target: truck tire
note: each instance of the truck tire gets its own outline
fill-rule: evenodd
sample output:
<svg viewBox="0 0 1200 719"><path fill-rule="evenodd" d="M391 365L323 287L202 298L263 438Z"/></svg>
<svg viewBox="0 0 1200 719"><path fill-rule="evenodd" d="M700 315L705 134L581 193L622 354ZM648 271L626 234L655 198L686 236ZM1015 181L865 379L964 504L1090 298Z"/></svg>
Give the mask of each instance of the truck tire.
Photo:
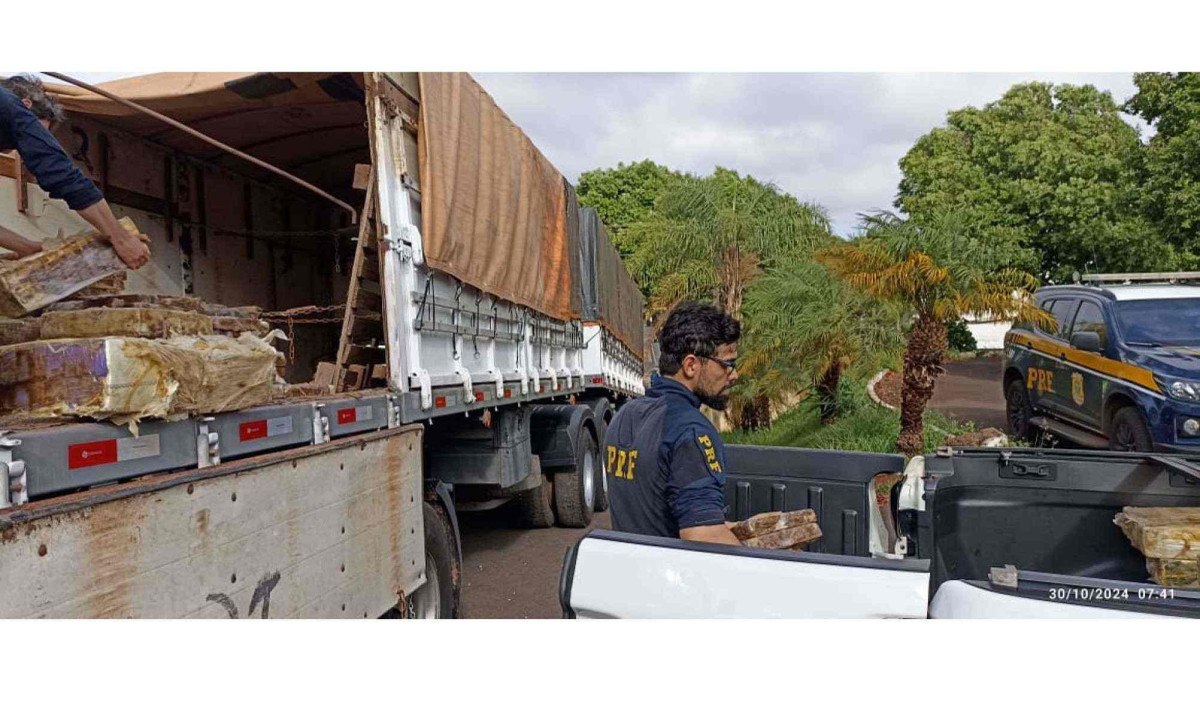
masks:
<svg viewBox="0 0 1200 719"><path fill-rule="evenodd" d="M578 528L587 527L591 523L595 498L595 489L599 479L598 473L599 463L595 442L590 431L586 427L581 429L576 444L576 471L556 473L553 480L554 501L560 526Z"/></svg>
<svg viewBox="0 0 1200 719"><path fill-rule="evenodd" d="M513 500L517 508L520 523L524 526L530 528L548 528L554 526L553 488L548 478L542 473L540 486L524 491Z"/></svg>
<svg viewBox="0 0 1200 719"><path fill-rule="evenodd" d="M425 566L426 582L408 597L403 613L406 618L426 619L457 618L459 614L461 588L457 580L461 575L456 553L452 526L444 509L429 502L423 502L423 511L425 546Z"/></svg>
<svg viewBox="0 0 1200 719"><path fill-rule="evenodd" d="M599 476L600 481L596 484L594 508L595 512L603 512L608 510L609 504L607 494L607 470L603 460L604 452L603 448L608 424L608 419L611 415L607 398L598 401L593 408L596 423L600 446L598 450Z"/></svg>
<svg viewBox="0 0 1200 719"><path fill-rule="evenodd" d="M595 420L597 424L597 437L598 444L603 445L605 441L605 435L608 422L612 415L612 407L608 398L599 398L588 403L592 409Z"/></svg>
<svg viewBox="0 0 1200 719"><path fill-rule="evenodd" d="M1117 451L1151 452L1154 448L1153 439L1148 427L1139 410L1135 407L1125 407L1116 412L1110 434L1110 448Z"/></svg>
<svg viewBox="0 0 1200 719"><path fill-rule="evenodd" d="M1037 430L1031 422L1033 414L1032 407L1025 385L1020 379L1012 379L1005 388L1006 412L1009 433L1013 438L1032 442L1036 439Z"/></svg>

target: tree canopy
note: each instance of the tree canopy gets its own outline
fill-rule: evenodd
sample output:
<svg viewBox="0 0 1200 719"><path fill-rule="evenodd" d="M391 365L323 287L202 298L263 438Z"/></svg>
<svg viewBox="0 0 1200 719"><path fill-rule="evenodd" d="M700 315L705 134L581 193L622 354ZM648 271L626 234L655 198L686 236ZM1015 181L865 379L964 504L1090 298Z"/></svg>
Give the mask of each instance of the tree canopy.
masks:
<svg viewBox="0 0 1200 719"><path fill-rule="evenodd" d="M623 235L635 250L629 259L632 273L653 290L647 299L651 313L661 313L682 299L706 300L739 318L745 288L757 275L785 254L806 252L832 238L830 220L821 208L801 202L770 184L720 167L707 177L685 176L671 183L658 198L653 214L627 227Z"/></svg>
<svg viewBox="0 0 1200 719"><path fill-rule="evenodd" d="M1143 151L1136 129L1124 121L1111 95L1090 85L1078 86L1029 83L1012 86L1000 99L981 108L969 107L950 112L946 124L921 137L899 163L903 174L895 205L916 220L927 220L940 211L957 210L973 236L986 241L999 233L1015 233L1021 245L1036 251L1039 260L1024 267L1054 281L1069 280L1073 271L1145 271L1174 269L1182 260L1142 212Z"/></svg>
<svg viewBox="0 0 1200 719"><path fill-rule="evenodd" d="M1133 78L1138 91L1125 105L1126 109L1140 116L1155 126L1155 133L1149 140L1145 154L1145 181L1143 187L1143 210L1160 234L1183 254L1185 269L1194 269L1195 254L1200 253L1200 73L1136 73Z"/></svg>
<svg viewBox="0 0 1200 719"><path fill-rule="evenodd" d="M612 240L624 257L632 254L636 248L625 241L624 230L633 224L645 220L652 214L655 201L668 185L685 176L647 159L629 164L619 163L616 168L596 169L581 174L576 188L578 198L581 204L595 209L600 218L612 235Z"/></svg>

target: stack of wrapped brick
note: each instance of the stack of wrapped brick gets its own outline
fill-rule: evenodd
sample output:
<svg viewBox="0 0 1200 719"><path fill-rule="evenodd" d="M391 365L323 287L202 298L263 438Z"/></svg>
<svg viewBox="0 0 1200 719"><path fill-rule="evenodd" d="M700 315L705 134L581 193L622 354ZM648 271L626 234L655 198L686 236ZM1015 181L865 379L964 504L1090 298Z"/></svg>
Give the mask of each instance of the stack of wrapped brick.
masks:
<svg viewBox="0 0 1200 719"><path fill-rule="evenodd" d="M67 239L56 247L24 259L0 263L0 337L0 414L34 418L57 417L86 417L126 422L148 417L162 418L180 414L228 411L271 401L277 379L278 352L270 345L269 325L260 320L258 307L229 308L186 297L124 294L124 266L109 245L92 232ZM137 229L127 220L121 221L133 232Z"/></svg>
<svg viewBox="0 0 1200 719"><path fill-rule="evenodd" d="M1200 507L1124 507L1114 520L1137 550L1145 556L1148 574L1156 584L1173 587L1200 587Z"/></svg>
<svg viewBox="0 0 1200 719"><path fill-rule="evenodd" d="M822 534L817 522L815 511L810 509L785 512L775 511L756 515L748 519L731 525L730 530L744 546L771 549L786 549L801 551L810 543L821 538Z"/></svg>

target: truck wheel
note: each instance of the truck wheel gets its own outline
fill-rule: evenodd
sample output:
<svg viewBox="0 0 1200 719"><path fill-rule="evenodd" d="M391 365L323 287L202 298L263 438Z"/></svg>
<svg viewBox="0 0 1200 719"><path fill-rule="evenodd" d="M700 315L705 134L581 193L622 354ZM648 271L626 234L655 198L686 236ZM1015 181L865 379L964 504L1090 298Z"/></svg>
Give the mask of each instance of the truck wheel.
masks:
<svg viewBox="0 0 1200 719"><path fill-rule="evenodd" d="M609 506L609 501L607 495L607 472L603 460L598 460L600 481L596 489L596 496L594 506L595 512L604 512L608 510Z"/></svg>
<svg viewBox="0 0 1200 719"><path fill-rule="evenodd" d="M608 412L608 400L600 400L596 407L597 410L603 410L604 414L597 412L595 419L597 424L597 433L600 438L601 446L598 451L599 478L595 491L594 511L603 512L608 510L609 504L607 493L607 470L603 458L603 445L608 423L605 416Z"/></svg>
<svg viewBox="0 0 1200 719"><path fill-rule="evenodd" d="M405 618L427 619L456 618L459 614L460 590L458 579L461 575L456 554L452 526L444 509L426 501L423 506L425 545L425 568L426 582L408 597L404 614Z"/></svg>
<svg viewBox="0 0 1200 719"><path fill-rule="evenodd" d="M1009 427L1009 432L1014 438L1033 442L1037 429L1031 424L1032 412L1032 406L1023 382L1019 379L1013 379L1008 384L1005 391L1006 405L1006 411Z"/></svg>
<svg viewBox="0 0 1200 719"><path fill-rule="evenodd" d="M559 524L565 527L584 528L592 521L596 487L598 483L599 459L591 432L584 428L580 432L576 446L576 469L572 472L557 473L553 479L554 498Z"/></svg>
<svg viewBox="0 0 1200 719"><path fill-rule="evenodd" d="M1110 448L1119 451L1127 451L1148 452L1153 451L1153 439L1145 421L1137 407L1124 407L1117 412L1114 418L1110 439Z"/></svg>
<svg viewBox="0 0 1200 719"><path fill-rule="evenodd" d="M546 528L554 526L553 488L548 478L543 474L541 478L541 484L537 487L523 492L516 497L514 501L518 509L521 524L526 527L533 528Z"/></svg>

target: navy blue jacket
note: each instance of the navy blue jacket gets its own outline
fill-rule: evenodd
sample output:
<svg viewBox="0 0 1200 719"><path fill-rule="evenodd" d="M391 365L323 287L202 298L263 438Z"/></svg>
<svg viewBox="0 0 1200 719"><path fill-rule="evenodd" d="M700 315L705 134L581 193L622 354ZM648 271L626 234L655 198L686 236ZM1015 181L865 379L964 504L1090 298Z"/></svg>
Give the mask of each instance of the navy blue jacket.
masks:
<svg viewBox="0 0 1200 719"><path fill-rule="evenodd" d="M77 168L55 137L41 125L36 116L22 104L20 99L9 90L0 87L0 151L17 150L23 163L35 177L39 186L53 198L64 200L72 210L85 209L104 198L96 185Z"/></svg>
<svg viewBox="0 0 1200 719"><path fill-rule="evenodd" d="M655 536L678 537L680 529L698 526L722 524L725 520L724 485L724 446L715 428L701 412L699 398L679 382L656 374L646 395L628 403L619 410L606 432L604 454L612 526L615 530Z"/></svg>

